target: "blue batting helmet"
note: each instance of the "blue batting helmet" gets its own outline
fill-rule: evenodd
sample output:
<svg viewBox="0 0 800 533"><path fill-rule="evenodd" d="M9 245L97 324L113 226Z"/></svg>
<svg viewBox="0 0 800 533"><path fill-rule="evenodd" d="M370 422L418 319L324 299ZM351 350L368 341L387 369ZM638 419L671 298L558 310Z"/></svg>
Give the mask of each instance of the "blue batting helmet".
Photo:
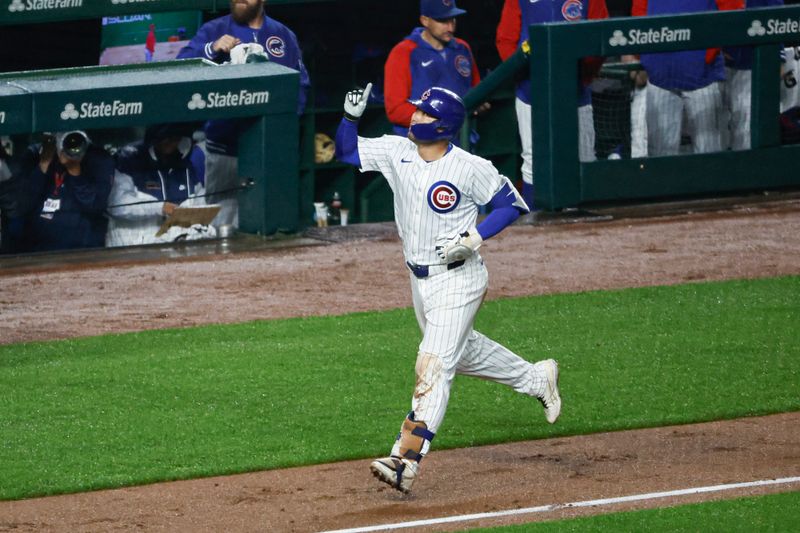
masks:
<svg viewBox="0 0 800 533"><path fill-rule="evenodd" d="M437 119L432 123L412 125L409 130L416 140L425 141L449 140L458 135L466 115L466 111L462 99L455 93L447 89L439 87L433 87L423 92L419 100L408 100L416 108Z"/></svg>

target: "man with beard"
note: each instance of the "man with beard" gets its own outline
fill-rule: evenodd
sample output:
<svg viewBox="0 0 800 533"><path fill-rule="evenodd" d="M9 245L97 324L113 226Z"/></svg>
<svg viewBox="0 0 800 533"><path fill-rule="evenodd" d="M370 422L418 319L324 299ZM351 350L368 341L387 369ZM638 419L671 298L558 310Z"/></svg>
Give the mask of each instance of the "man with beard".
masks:
<svg viewBox="0 0 800 533"><path fill-rule="evenodd" d="M269 56L269 60L282 65L299 71L301 88L298 109L299 114L303 112L310 83L308 73L302 60L302 54L295 34L286 26L267 16L264 10L264 0L230 0L230 14L210 21L202 25L193 39L177 55L177 59L201 57L219 63L230 61L230 51L237 45L247 43L256 43L261 45Z"/></svg>
<svg viewBox="0 0 800 533"><path fill-rule="evenodd" d="M267 16L264 11L264 0L230 0L231 13L203 24L193 39L178 53L177 58L204 58L221 64L231 60L231 50L239 44L255 43L263 47L270 61L300 71L300 91L298 101L298 115L303 114L310 85L308 73L302 59L302 54L295 34L284 25ZM239 134L247 124L247 120L213 120L206 123L206 186L210 201L222 204L222 210L213 223L218 226L226 225L238 227L237 181L237 147Z"/></svg>

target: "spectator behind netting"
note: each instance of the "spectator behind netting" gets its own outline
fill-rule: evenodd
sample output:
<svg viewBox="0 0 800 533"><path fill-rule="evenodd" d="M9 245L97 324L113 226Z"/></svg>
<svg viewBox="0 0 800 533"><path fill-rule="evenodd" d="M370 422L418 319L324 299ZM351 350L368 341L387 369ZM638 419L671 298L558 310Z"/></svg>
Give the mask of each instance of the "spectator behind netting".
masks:
<svg viewBox="0 0 800 533"><path fill-rule="evenodd" d="M22 159L19 175L15 177L20 195L17 211L21 219L21 231L15 252L46 251L67 249L100 247L104 245L107 221L104 214L114 177L114 159L101 148L93 145L85 132L77 130L69 132L60 132L53 135L45 134L42 143L31 145Z"/></svg>
<svg viewBox="0 0 800 533"><path fill-rule="evenodd" d="M300 89L298 97L298 116L304 112L310 81L296 36L289 28L267 16L264 10L264 0L230 0L231 13L203 24L193 39L177 55L178 59L200 57L222 64L227 62L236 63L236 54L230 54L239 45L259 44L269 61L297 70L300 74ZM236 188L238 184L238 136L250 122L246 119L209 121L206 126L206 187L210 201L221 205L222 209L213 222L215 226L231 225L238 228L238 205ZM239 62L250 61L244 54Z"/></svg>
<svg viewBox="0 0 800 533"><path fill-rule="evenodd" d="M723 148L734 150L744 150L750 148L751 116L751 86L754 51L752 46L723 47L726 75L726 79L722 84L723 105L725 112L722 128ZM745 9L753 8L783 6L783 0L746 0Z"/></svg>
<svg viewBox="0 0 800 533"><path fill-rule="evenodd" d="M674 155L679 153L682 129L682 119L685 113L687 121L686 129L691 137L693 153L713 152L722 150L720 119L722 112L722 96L720 84L725 78L723 57L719 48L714 49L641 54L641 62L648 76L646 109L648 141L647 148L650 156ZM632 10L633 16L644 16L740 9L744 8L744 0L634 0Z"/></svg>
<svg viewBox="0 0 800 533"><path fill-rule="evenodd" d="M457 18L467 13L452 0L420 0L420 27L416 28L391 50L384 67L384 98L387 117L392 124L394 133L403 137L407 136L411 118L416 109L410 101L418 100L424 91L433 86L445 88L462 97L474 86L480 82L480 75L470 47L467 42L454 36L457 24ZM481 112L491 107L485 102L477 110ZM458 144L457 136L452 142Z"/></svg>
<svg viewBox="0 0 800 533"><path fill-rule="evenodd" d="M608 11L605 0L586 0L582 2L571 0L545 0L538 2L530 2L526 0L505 0L496 35L496 46L501 59L506 60L514 54L518 48L529 50L528 31L529 25L553 22L572 22L590 19L608 19ZM595 133L590 84L603 65L603 57L585 57L577 65L564 65L564 68L574 68L579 70L578 99L578 154L580 161L592 161L596 160L595 145ZM527 77L517 83L515 106L522 151L522 161L521 172L523 179L523 198L532 211L536 210L534 195L533 175L531 105L531 83Z"/></svg>
<svg viewBox="0 0 800 533"><path fill-rule="evenodd" d="M192 130L190 126L179 124L159 124L147 128L143 141L124 146L116 153L116 176L109 200L108 214L110 218L106 242L108 247L147 244L164 241L157 238L156 234L166 217L170 216L178 206L191 206L206 205L203 184L192 162L193 151L200 151L191 140ZM213 228L203 227L201 233L206 237L214 237L216 233Z"/></svg>

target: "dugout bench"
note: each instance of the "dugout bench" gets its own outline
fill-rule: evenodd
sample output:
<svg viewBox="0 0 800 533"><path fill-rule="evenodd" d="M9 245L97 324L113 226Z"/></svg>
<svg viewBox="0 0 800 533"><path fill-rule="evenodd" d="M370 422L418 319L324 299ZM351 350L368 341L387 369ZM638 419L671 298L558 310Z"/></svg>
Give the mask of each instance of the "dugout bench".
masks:
<svg viewBox="0 0 800 533"><path fill-rule="evenodd" d="M239 141L239 174L243 183L238 195L240 210L239 229L247 233L266 235L280 231L291 232L298 230L299 189L298 184L298 120L296 112L299 87L299 72L273 63L264 63L220 66L201 59L117 66L75 68L0 74L0 135L27 134L38 132L121 128L168 122L200 122L210 119L245 118L247 126Z"/></svg>

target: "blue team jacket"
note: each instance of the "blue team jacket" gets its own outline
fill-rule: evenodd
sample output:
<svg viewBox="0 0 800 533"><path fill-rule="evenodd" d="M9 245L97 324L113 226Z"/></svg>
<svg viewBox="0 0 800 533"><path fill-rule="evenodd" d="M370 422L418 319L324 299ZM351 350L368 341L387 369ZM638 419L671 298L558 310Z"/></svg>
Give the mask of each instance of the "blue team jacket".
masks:
<svg viewBox="0 0 800 533"><path fill-rule="evenodd" d="M465 41L454 38L441 51L434 48L421 37L424 28L418 26L392 52L399 55L396 68L409 69L407 75L411 80L410 99L417 99L430 87L441 87L449 89L462 97L477 81L478 76L470 48ZM394 125L397 134L405 136L409 125ZM401 76L392 76L385 81L390 85Z"/></svg>
<svg viewBox="0 0 800 533"><path fill-rule="evenodd" d="M38 165L38 145L29 152L29 172L25 186L30 211L26 219L22 246L24 251L43 251L104 246L108 220L104 215L114 176L114 163L112 157L100 148L91 147L84 157L81 167L81 176L70 176L56 160L52 163L47 173L42 173ZM54 212L45 208L48 202L58 201L59 207ZM63 180L59 185L55 177L60 174Z"/></svg>
<svg viewBox="0 0 800 533"><path fill-rule="evenodd" d="M211 48L214 41L227 34L236 37L245 43L252 42L261 44L269 56L269 60L300 72L300 89L298 112L302 113L305 107L310 81L308 73L302 59L302 53L295 34L283 24L272 19L265 14L263 26L258 31L239 24L234 21L230 14L210 21L202 25L193 39L177 55L177 59L198 57L205 58L215 62L220 63L231 60L227 53L214 53Z"/></svg>
<svg viewBox="0 0 800 533"><path fill-rule="evenodd" d="M710 64L706 62L706 50L688 50L684 51L649 54L641 54L640 61L647 71L649 83L661 88L669 90L696 90L725 79L724 62L721 54L717 55ZM718 10L716 0L647 0L647 15L658 15L712 11Z"/></svg>
<svg viewBox="0 0 800 533"><path fill-rule="evenodd" d="M150 146L142 142L124 147L116 156L116 164L119 171L131 176L137 189L160 200L178 204L188 199L194 192L196 185L202 183L194 167L190 156L191 152L184 157L177 156L169 162L157 161L150 152Z"/></svg>
<svg viewBox="0 0 800 533"><path fill-rule="evenodd" d="M533 3L528 0L519 0L522 22L520 30L519 44L529 39L528 27L533 24L552 22L572 22L589 19L590 0L541 0ZM530 104L530 80L526 79L518 82L516 94L519 99L526 103ZM589 87L579 84L578 106L586 105L591 102L591 93Z"/></svg>
<svg viewBox="0 0 800 533"><path fill-rule="evenodd" d="M214 53L211 48L214 41L227 34L238 38L243 42L254 42L262 45L269 56L270 61L300 71L300 90L298 98L298 115L304 112L311 81L302 59L302 53L295 35L290 29L265 14L263 26L258 31L236 23L230 14L210 21L202 25L193 39L177 55L177 59L200 57L219 63L231 60L228 53ZM242 121L230 120L215 120L208 122L205 128L209 149L229 155L235 155L238 135L243 125Z"/></svg>

